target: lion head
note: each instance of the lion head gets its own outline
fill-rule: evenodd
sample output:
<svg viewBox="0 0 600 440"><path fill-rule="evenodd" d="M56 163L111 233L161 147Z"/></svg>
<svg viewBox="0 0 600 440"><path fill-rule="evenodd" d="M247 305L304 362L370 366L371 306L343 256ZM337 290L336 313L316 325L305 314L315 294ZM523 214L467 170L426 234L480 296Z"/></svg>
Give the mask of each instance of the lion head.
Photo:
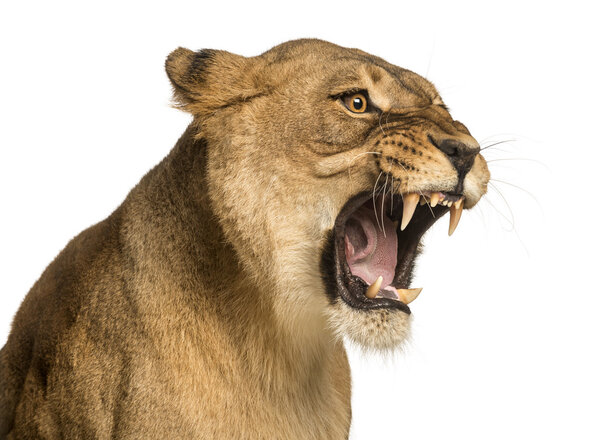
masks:
<svg viewBox="0 0 600 440"><path fill-rule="evenodd" d="M166 69L173 86L176 104L193 115L196 137L206 140L208 195L212 209L237 256L242 275L238 294L251 290L271 309L282 330L298 337L315 334L345 336L367 347L390 348L402 343L408 333L411 313L408 305L420 291L409 284L422 235L438 220L449 212L450 234L456 229L462 210L472 208L486 192L489 173L478 143L463 124L453 119L434 86L421 76L357 49L349 49L318 40L300 40L282 44L261 55L248 58L222 51L177 49L167 58Z"/></svg>

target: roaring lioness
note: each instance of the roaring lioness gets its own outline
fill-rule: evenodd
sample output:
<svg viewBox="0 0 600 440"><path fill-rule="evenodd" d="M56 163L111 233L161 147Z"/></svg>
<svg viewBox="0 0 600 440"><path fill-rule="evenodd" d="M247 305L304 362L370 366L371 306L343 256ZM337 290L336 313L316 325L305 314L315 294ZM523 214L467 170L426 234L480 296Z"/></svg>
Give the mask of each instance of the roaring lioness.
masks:
<svg viewBox="0 0 600 440"><path fill-rule="evenodd" d="M450 234L457 227L463 208L472 208L486 191L489 173L477 142L462 123L453 120L434 86L422 77L361 51L313 39L285 43L259 56L248 58L217 50L192 51L180 48L171 53L165 62L177 105L193 115L193 121L168 156L145 176L116 211L72 240L31 289L15 318L9 339L0 353L0 438L254 439L347 439L351 419L349 367L343 343L344 336L367 347L386 349L400 345L410 331L410 303L420 291L409 284L421 237L433 223L449 212Z"/></svg>

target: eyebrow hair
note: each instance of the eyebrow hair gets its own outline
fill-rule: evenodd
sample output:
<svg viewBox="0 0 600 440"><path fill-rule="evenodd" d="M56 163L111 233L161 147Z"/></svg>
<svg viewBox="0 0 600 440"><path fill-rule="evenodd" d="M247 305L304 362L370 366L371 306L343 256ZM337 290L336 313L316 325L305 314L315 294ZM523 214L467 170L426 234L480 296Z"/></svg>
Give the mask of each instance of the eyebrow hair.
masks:
<svg viewBox="0 0 600 440"><path fill-rule="evenodd" d="M434 97L431 93L429 93L418 84L413 82L413 84L417 86L417 88L410 85L402 78L401 78L396 69L400 70L401 73L406 72L413 75L418 75L410 70L390 64L384 60L372 59L366 56L358 56L355 58L369 65L375 65L383 70L395 80L396 80L398 84L408 92L418 97L427 98L432 101ZM348 59L352 57L344 57ZM394 68L390 68L391 65ZM381 78L377 79L381 81ZM374 78L374 82L377 82Z"/></svg>
<svg viewBox="0 0 600 440"><path fill-rule="evenodd" d="M368 56L360 54L356 54L352 56L344 55L331 58L332 61L346 61L359 62L366 66L374 66L378 67L384 71L402 88L410 94L419 98L423 98L433 102L436 95L434 86L430 92L424 88L410 76L421 77L417 74L408 69L393 65L384 60L374 57L372 58ZM350 83L360 81L362 77L353 72L347 72L347 75L340 81ZM367 73L374 83L381 81L382 77L377 78L373 78L373 73L380 73L369 71L371 69L366 69ZM401 74L406 72L409 76L406 78L402 78ZM349 85L348 84L347 90L356 88ZM343 92L342 87L335 87ZM334 81L339 84L340 79ZM427 81L424 77L422 81Z"/></svg>

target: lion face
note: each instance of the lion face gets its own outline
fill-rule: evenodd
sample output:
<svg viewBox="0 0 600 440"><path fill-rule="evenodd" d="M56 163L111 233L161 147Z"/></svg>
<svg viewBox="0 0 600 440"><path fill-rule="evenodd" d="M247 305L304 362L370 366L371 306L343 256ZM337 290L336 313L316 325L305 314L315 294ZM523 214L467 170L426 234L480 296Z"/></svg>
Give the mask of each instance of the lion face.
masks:
<svg viewBox="0 0 600 440"><path fill-rule="evenodd" d="M303 335L322 332L324 327L368 347L391 348L402 342L409 332L410 312L408 305L421 291L409 285L421 237L435 222L449 212L450 234L455 230L463 209L473 207L486 192L489 173L477 142L462 123L454 121L433 85L422 77L358 50L342 48L319 40L300 40L281 45L257 57L245 58L225 52L176 50L169 56L166 67L180 106L193 114L199 137L207 140L209 196L214 211L240 260L240 285L256 290L258 300L274 310L282 328Z"/></svg>

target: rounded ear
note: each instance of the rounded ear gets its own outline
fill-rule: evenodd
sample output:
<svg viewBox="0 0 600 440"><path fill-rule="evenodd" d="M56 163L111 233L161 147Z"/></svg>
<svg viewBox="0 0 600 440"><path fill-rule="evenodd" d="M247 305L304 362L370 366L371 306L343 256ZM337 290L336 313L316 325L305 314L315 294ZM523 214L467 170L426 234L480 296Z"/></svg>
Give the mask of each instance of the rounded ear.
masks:
<svg viewBox="0 0 600 440"><path fill-rule="evenodd" d="M211 57L210 50L204 50L195 52L185 48L179 47L169 54L165 63L165 68L167 75L170 80L174 90L174 99L183 107L194 101L195 90L195 86L198 81L203 68L203 61Z"/></svg>
<svg viewBox="0 0 600 440"><path fill-rule="evenodd" d="M184 75L187 73L194 57L194 52L181 46L170 53L166 60L165 65L166 73L174 87L181 87Z"/></svg>
<svg viewBox="0 0 600 440"><path fill-rule="evenodd" d="M224 51L206 49L195 52L181 47L172 52L166 59L165 68L174 90L174 99L178 107L195 114L200 114L224 107L234 102L246 99L257 94L256 87L257 82L253 78L250 59Z"/></svg>

